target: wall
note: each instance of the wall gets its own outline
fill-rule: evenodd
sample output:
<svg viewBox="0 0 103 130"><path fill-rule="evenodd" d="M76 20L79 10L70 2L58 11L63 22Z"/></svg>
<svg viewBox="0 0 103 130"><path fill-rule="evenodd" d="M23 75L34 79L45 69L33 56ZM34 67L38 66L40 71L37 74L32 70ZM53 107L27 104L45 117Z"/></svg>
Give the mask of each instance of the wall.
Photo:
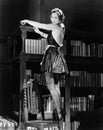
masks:
<svg viewBox="0 0 103 130"><path fill-rule="evenodd" d="M29 18L34 20L38 20L41 19L41 21L46 22L44 21L48 22L48 16L51 9L55 7L59 7L59 8L63 9L64 13L65 13L66 17L65 23L67 27L72 29L73 30L79 30L95 32L99 31L100 33L103 32L103 24L102 26L103 20L103 0L62 0L21 0L0 0L0 38L7 38L15 29L19 24L19 21L22 19ZM97 34L98 36L98 33Z"/></svg>
<svg viewBox="0 0 103 130"><path fill-rule="evenodd" d="M0 64L0 116L3 115L1 116L5 116L9 114L10 110L10 109L11 105L10 107L11 101L11 71L12 73L10 64Z"/></svg>
<svg viewBox="0 0 103 130"><path fill-rule="evenodd" d="M10 1L6 0L0 0L0 39L3 38L5 39L6 38L10 35L19 24L20 19L25 18L27 17L28 13L28 5L27 0L8 0Z"/></svg>
<svg viewBox="0 0 103 130"><path fill-rule="evenodd" d="M46 12L52 8L57 7L58 7L64 10L66 16L65 23L68 29L69 27L73 32L74 30L79 31L83 31L90 32L94 34L99 36L100 34L102 38L103 27L102 22L103 24L103 0L51 0L53 1L49 0L45 0L46 2L46 7L47 11ZM56 4L51 4L54 3Z"/></svg>

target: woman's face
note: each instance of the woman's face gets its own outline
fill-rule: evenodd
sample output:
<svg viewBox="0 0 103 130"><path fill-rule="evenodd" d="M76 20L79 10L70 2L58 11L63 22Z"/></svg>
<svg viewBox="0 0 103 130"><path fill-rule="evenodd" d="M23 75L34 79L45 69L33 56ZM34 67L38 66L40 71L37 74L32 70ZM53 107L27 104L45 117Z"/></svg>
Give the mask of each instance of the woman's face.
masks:
<svg viewBox="0 0 103 130"><path fill-rule="evenodd" d="M60 22L60 20L58 14L55 12L52 13L50 18L52 23L55 24L61 23Z"/></svg>

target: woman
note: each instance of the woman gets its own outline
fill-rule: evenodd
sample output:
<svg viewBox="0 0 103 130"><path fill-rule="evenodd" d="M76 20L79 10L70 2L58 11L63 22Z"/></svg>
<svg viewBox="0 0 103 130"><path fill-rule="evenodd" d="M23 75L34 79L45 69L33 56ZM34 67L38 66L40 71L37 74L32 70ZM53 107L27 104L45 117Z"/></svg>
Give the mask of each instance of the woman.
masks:
<svg viewBox="0 0 103 130"><path fill-rule="evenodd" d="M33 26L34 29L36 33L38 33L43 37L47 38L48 44L46 48L44 56L41 63L41 70L46 73L45 74L46 83L48 88L55 103L56 111L57 109L58 119L60 120L62 119L61 108L61 96L59 84L60 80L60 74L63 73L68 73L68 70L64 56L61 50L61 49L63 45L64 36L65 32L65 27L63 23L65 17L63 11L58 8L55 8L51 10L50 14L50 18L51 22L50 24L46 24L33 21L29 20L22 20L21 23L23 25L27 24L26 23L32 26ZM44 33L38 29L50 30L49 31L50 33L48 34Z"/></svg>

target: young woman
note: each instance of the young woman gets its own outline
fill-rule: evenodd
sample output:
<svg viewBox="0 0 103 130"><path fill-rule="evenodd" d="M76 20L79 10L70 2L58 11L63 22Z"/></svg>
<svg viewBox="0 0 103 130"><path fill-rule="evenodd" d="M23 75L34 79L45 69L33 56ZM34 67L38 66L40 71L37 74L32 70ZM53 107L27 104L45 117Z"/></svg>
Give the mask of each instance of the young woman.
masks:
<svg viewBox="0 0 103 130"><path fill-rule="evenodd" d="M25 25L26 23L32 26L33 26L34 29L36 33L38 33L43 37L47 38L48 44L45 50L45 53L41 63L41 69L45 74L46 83L48 88L55 103L55 107L57 111L58 117L58 119L62 120L61 105L61 100L60 85L60 74L63 73L68 73L68 70L66 62L63 54L61 50L61 49L63 45L64 36L65 32L65 27L63 23L65 16L64 18L64 14L62 10L58 8L55 8L51 10L50 14L50 18L51 22L50 24L46 24L33 21L29 20L24 20L20 21L22 25ZM49 30L50 33L48 34L41 32L39 29Z"/></svg>

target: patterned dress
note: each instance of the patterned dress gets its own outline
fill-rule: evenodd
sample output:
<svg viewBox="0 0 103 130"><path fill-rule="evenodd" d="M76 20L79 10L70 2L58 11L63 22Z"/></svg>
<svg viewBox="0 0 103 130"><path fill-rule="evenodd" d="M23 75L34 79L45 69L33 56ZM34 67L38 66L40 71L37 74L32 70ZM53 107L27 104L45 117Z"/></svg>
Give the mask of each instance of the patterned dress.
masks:
<svg viewBox="0 0 103 130"><path fill-rule="evenodd" d="M48 46L47 44L48 48L47 46L44 56L42 60L41 69L41 71L45 72L56 73L68 73L68 69L66 61L64 56L61 50L61 48L58 44L53 37L52 32L51 30L47 38Z"/></svg>

